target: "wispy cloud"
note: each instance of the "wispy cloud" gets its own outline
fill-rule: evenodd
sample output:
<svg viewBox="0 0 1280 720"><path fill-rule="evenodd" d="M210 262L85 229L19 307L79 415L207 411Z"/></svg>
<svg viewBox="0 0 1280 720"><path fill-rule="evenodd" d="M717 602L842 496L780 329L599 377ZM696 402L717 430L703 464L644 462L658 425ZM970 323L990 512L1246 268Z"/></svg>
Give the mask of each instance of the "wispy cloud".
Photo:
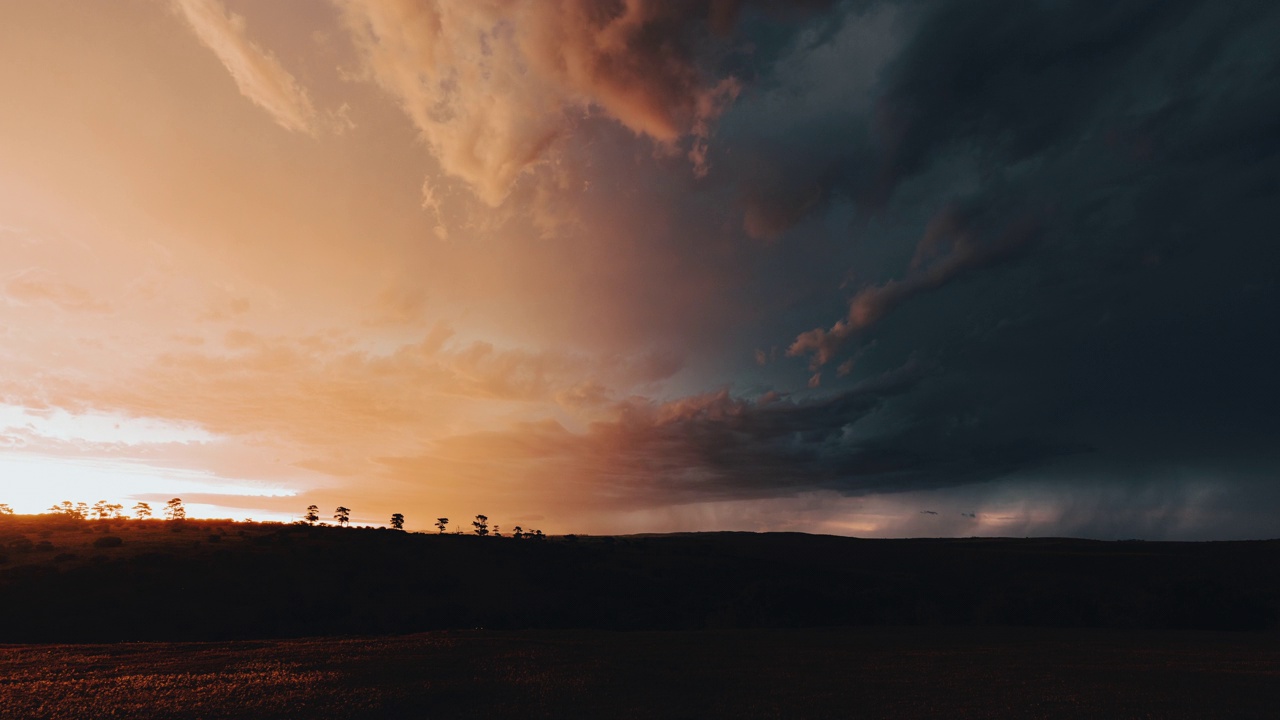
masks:
<svg viewBox="0 0 1280 720"><path fill-rule="evenodd" d="M314 135L318 133L317 116L307 92L283 66L275 55L261 48L247 37L244 18L231 12L218 0L173 0L173 5L206 47L213 51L229 72L244 96L267 111L279 125L291 131Z"/></svg>
<svg viewBox="0 0 1280 720"><path fill-rule="evenodd" d="M964 274L1011 259L1033 239L1039 230L1038 224L1029 220L1015 222L999 233L987 233L967 211L952 206L935 216L916 248L907 276L901 280L892 280L862 289L851 299L847 317L838 321L828 330L817 328L800 334L788 349L788 356L812 355L814 368L828 363L843 345L857 333L874 325L900 305L915 296L937 290Z"/></svg>
<svg viewBox="0 0 1280 720"><path fill-rule="evenodd" d="M109 303L96 297L83 287L64 281L43 270L27 270L11 276L4 285L4 293L9 300L25 304L47 303L69 312L107 313L112 309Z"/></svg>

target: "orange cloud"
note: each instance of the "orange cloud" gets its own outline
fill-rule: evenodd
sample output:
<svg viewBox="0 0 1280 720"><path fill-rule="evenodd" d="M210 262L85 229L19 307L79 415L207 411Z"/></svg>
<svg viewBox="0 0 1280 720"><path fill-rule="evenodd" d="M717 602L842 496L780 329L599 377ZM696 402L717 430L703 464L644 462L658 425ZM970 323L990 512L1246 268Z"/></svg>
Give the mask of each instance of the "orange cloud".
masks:
<svg viewBox="0 0 1280 720"><path fill-rule="evenodd" d="M519 176L546 158L553 145L568 134L577 116L596 110L670 149L683 137L694 138L690 156L698 173L706 172L706 140L713 122L739 92L736 79L708 77L696 61L692 27L701 27L704 34L733 14L713 3L673 3L643 0L604 5L593 0L438 2L427 0L339 0L348 27L363 58L365 74L400 102L444 171L465 181L483 201L495 206L502 202Z"/></svg>
<svg viewBox="0 0 1280 720"><path fill-rule="evenodd" d="M111 311L110 304L93 296L90 292L79 286L60 280L43 270L26 270L12 276L4 286L4 293L11 300L26 304L46 303L70 312L106 313Z"/></svg>
<svg viewBox="0 0 1280 720"><path fill-rule="evenodd" d="M315 136L318 130L316 112L305 90L272 53L264 50L248 39L244 18L231 12L218 0L173 0L173 7L188 24L202 43L216 55L231 75L241 93L247 98L268 112L278 124L288 130Z"/></svg>

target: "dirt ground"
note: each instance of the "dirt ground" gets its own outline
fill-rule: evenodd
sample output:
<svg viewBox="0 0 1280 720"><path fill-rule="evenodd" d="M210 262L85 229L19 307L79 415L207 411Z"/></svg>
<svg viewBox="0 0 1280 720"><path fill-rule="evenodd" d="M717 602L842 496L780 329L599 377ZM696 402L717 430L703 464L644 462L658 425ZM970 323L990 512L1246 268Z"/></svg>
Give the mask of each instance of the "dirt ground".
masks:
<svg viewBox="0 0 1280 720"><path fill-rule="evenodd" d="M1272 634L1183 632L879 628L709 632L459 631L392 637L208 643L152 643L0 646L0 717L9 718L522 718L1274 718L1280 716L1280 639Z"/></svg>

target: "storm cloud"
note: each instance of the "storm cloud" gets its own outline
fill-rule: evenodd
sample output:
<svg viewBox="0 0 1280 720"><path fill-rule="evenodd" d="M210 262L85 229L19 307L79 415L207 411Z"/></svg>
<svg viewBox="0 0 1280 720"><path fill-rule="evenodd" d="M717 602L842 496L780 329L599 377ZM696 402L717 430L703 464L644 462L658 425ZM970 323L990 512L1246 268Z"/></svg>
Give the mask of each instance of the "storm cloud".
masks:
<svg viewBox="0 0 1280 720"><path fill-rule="evenodd" d="M992 483L1061 498L1076 484L1083 493L1130 497L1130 521L1159 504L1164 515L1195 512L1187 502L1161 505L1161 476L1171 496L1186 497L1185 482L1211 484L1215 506L1247 507L1257 495L1258 472L1276 474L1279 386L1271 367L1280 366L1280 248L1274 243L1280 173L1280 58L1269 39L1280 31L1280 13L1265 3L1146 2L1110 6L992 1L842 4L770 49L762 39L757 73L724 119L712 155L718 192L737 196L742 241L768 270L754 275L752 295L788 299L755 319L755 349L743 357L744 378L690 415L637 423L634 412L556 447L594 457L604 442L616 464L597 474L602 485L646 486L650 501L794 496L801 492L906 493ZM852 65L811 81L807 97L781 82L789 68L840 52L873 65L873 78ZM882 27L880 46L855 48L846 43L858 24ZM907 366L913 379L874 393L867 388ZM1055 527L1115 535L1122 519L1104 532L1078 517ZM796 393L773 404L750 400L750 389ZM843 295L845 310L835 323L822 322L821 311ZM859 86L858 97L831 105L846 81ZM841 363L841 372L814 376L808 391L804 379L828 363ZM1254 515L1252 533L1275 533L1277 526ZM1192 532L1170 520L1151 534ZM779 110L778 96L791 97L795 112Z"/></svg>
<svg viewBox="0 0 1280 720"><path fill-rule="evenodd" d="M810 138L795 154L832 160L789 177L789 185L810 189L804 212L773 210L800 223L813 215L849 218L850 269L863 279L848 286L848 314L829 329L805 330L794 340L790 351L820 365L873 342L880 364L912 356L934 369L934 380L897 399L898 428L883 431L894 441L940 450L961 435L967 448L1014 448L974 454L973 462L991 473L1031 472L1055 453L1030 454L1011 439L1024 434L1050 448L1071 449L1073 471L1059 482L1147 482L1157 468L1171 476L1193 469L1245 506L1258 468L1274 466L1279 386L1272 368L1280 359L1280 251L1274 241L1280 168L1280 58L1267 40L1280 30L1280 13L1266 3L1149 2L1102 7L1068 3L923 3L914 10L899 53L885 62L870 110Z"/></svg>
<svg viewBox="0 0 1280 720"><path fill-rule="evenodd" d="M132 466L205 474L265 513L366 497L368 517L537 517L545 532L779 529L886 535L1077 534L1099 537L1256 537L1280 534L1280 242L1280 8L1259 0L1140 0L1109 4L1038 0L855 0L810 2L609 0L355 0L294 4L207 0L113 4L0 3L0 87L14 110L0 114L0 339L0 410L6 462L61 468L80 486L130 487ZM153 430L155 443L80 442L64 428L108 417ZM155 428L198 428L200 442L173 442ZM256 485L297 493L265 503L242 489ZM14 506L48 507L27 482ZM134 463L100 475L85 469L98 462Z"/></svg>

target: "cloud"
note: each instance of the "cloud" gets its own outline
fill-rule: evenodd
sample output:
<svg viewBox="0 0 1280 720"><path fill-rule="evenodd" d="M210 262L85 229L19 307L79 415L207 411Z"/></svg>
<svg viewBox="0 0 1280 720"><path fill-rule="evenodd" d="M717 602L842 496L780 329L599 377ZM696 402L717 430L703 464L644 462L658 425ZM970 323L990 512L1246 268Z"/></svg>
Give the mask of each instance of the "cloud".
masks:
<svg viewBox="0 0 1280 720"><path fill-rule="evenodd" d="M863 288L850 301L847 317L837 322L830 330L814 329L799 335L786 352L790 356L812 355L814 367L828 363L841 347L860 331L865 330L881 320L897 307L915 296L937 290L964 274L1012 259L1029 244L1039 231L1039 223L1031 220L1016 221L991 238L970 209L951 206L934 217L917 246L906 278Z"/></svg>
<svg viewBox="0 0 1280 720"><path fill-rule="evenodd" d="M307 92L283 66L275 55L263 49L248 39L244 18L230 11L218 0L173 0L173 6L203 44L213 52L231 75L242 95L268 112L278 124L288 130L315 136L319 130L316 113Z"/></svg>
<svg viewBox="0 0 1280 720"><path fill-rule="evenodd" d="M615 404L610 418L592 422L584 432L573 432L553 420L519 423L507 429L451 436L434 441L430 455L387 460L401 472L462 475L479 479L517 473L525 492L566 505L629 508L729 500L788 497L805 492L831 491L843 495L900 493L960 485L1001 476L1069 450L1051 447L1027 436L982 445L938 444L933 437L917 438L864 429L860 423L875 425L878 413L918 388L927 376L919 366L905 366L828 397L798 401L767 396L755 401L735 397L725 390L659 403L635 397Z"/></svg>
<svg viewBox="0 0 1280 720"><path fill-rule="evenodd" d="M370 458L401 453L433 437L513 419L564 411L561 416L594 415L612 392L647 386L671 376L680 366L663 353L600 357L550 350L503 349L482 341L451 343L452 329L439 323L419 341L380 353L365 351L350 341L266 336L241 329L228 330L221 343L161 354L150 364L116 378L61 377L52 372L37 384L15 381L0 389L15 402L34 407L38 403L190 423L222 437L246 439L283 448L330 473L351 473Z"/></svg>
<svg viewBox="0 0 1280 720"><path fill-rule="evenodd" d="M82 287L59 279L46 271L34 269L20 272L11 276L4 286L4 293L10 300L25 304L45 303L69 312L84 313L108 313L112 310L110 303L94 297L90 292Z"/></svg>
<svg viewBox="0 0 1280 720"><path fill-rule="evenodd" d="M221 322L233 320L244 315L252 309L252 303L249 298L229 292L211 301L198 317L199 321Z"/></svg>
<svg viewBox="0 0 1280 720"><path fill-rule="evenodd" d="M5 131L17 140L4 224L83 240L31 243L9 230L0 394L24 405L191 422L220 438L217 447L155 448L148 462L217 469L227 477L293 478L340 503L378 495L378 511L541 513L567 531L609 512L633 515L635 530L732 526L889 533L1187 534L1192 526L1229 532L1234 517L1274 529L1280 422L1280 245L1274 242L1280 155L1280 10L1275 4L1140 0L1108 6L1008 0L849 0L779 23L771 3L548 0L344 1L293 11L229 0L175 6L205 12L206 35L247 96L307 134L323 124L303 89L225 8L240 9L318 98L348 92L362 129L331 143L240 143L242 120L267 128L257 107L210 118L219 90L190 84L218 67L173 61L196 46L147 43L136 33L158 6L134 3L72 29L40 2L0 11L47 23L0 47L33 71L0 77L16 108L106 107L88 122L73 112L4 113ZM158 237L166 246L163 263L142 246ZM345 72L304 76L301 63Z"/></svg>
<svg viewBox="0 0 1280 720"><path fill-rule="evenodd" d="M684 141L696 175L707 172L707 142L715 121L738 95L742 84L731 75L718 75L698 53L732 25L738 2L669 3L650 0L604 3L593 0L530 0L454 3L429 0L338 0L356 45L362 55L366 75L399 101L444 171L465 181L482 201L495 206L502 202L519 176L547 158L552 148L588 115L599 112L671 153Z"/></svg>

